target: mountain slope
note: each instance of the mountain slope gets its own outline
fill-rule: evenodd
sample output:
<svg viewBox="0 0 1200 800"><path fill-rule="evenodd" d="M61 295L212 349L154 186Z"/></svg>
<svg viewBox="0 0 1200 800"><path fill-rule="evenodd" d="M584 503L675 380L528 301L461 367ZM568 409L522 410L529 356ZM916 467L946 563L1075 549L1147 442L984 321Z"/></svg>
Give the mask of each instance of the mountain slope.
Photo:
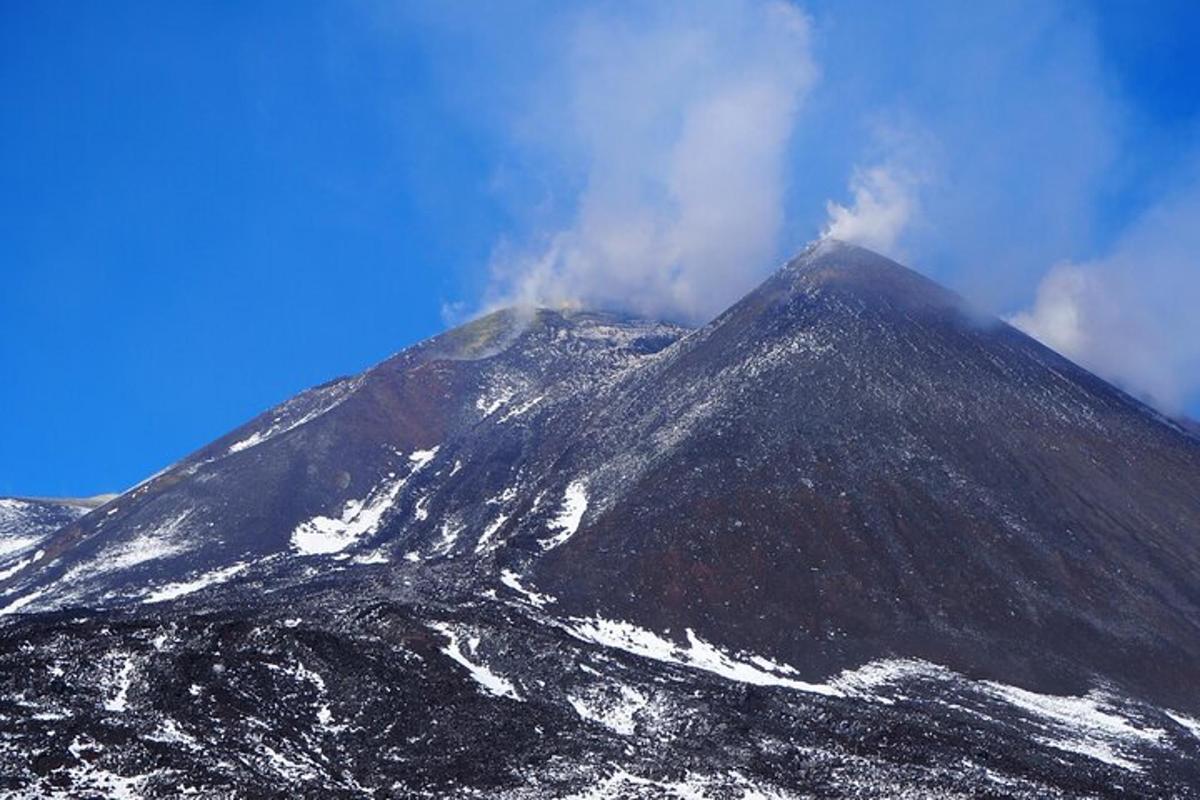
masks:
<svg viewBox="0 0 1200 800"><path fill-rule="evenodd" d="M40 593L35 607L112 604L149 595L158 587L223 575L279 557L298 558L357 554L380 544L397 546L397 540L445 542L460 530L485 528L495 517L488 502L521 467L519 454L536 443L539 432L533 413L552 407L580 407L598 384L634 366L681 336L683 328L602 314L506 311L497 313L413 347L361 374L309 390L212 443L61 532L45 544L46 559L13 579L17 589ZM454 456L460 447L472 451L466 460Z"/></svg>
<svg viewBox="0 0 1200 800"><path fill-rule="evenodd" d="M826 669L846 666L882 652L921 657L970 671L1053 690L1078 689L1096 672L1181 703L1193 703L1200 671L1200 446L1157 414L1001 322L979 319L957 298L917 275L860 248L827 243L810 250L709 326L613 391L591 424L577 470L594 490L582 526L567 545L537 560L532 581L583 611L601 603L607 613L658 629L691 627L718 641Z"/></svg>
<svg viewBox="0 0 1200 800"><path fill-rule="evenodd" d="M40 612L0 626L0 754L21 768L0 782L33 795L127 787L167 797L184 777L205 791L343 796L754 796L1194 796L1200 752L1200 439L1001 322L976 315L953 293L870 251L827 240L810 248L699 331L601 313L506 309L420 344L362 373L301 393L37 544L44 554L0 580L9 612Z"/></svg>
<svg viewBox="0 0 1200 800"><path fill-rule="evenodd" d="M1144 406L1002 323L977 317L954 294L871 252L834 242L814 246L705 328L685 337L683 329L598 315L502 312L414 347L362 374L311 390L221 439L45 543L47 558L22 575L43 605L111 603L234 575L283 557L277 572L325 556L383 562L459 559L487 576L509 567L580 615L607 614L658 630L693 628L715 641L780 657L817 677L882 654L920 657L968 672L1054 691L1081 690L1099 675L1188 708L1200 678L1200 446Z"/></svg>

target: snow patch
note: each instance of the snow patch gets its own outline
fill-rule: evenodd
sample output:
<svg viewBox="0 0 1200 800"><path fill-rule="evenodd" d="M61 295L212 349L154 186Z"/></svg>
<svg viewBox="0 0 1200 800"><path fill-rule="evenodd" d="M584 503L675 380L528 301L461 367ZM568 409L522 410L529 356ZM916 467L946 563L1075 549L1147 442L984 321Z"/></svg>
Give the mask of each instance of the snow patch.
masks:
<svg viewBox="0 0 1200 800"><path fill-rule="evenodd" d="M456 541L463 528L461 524L448 519L443 521L440 528L441 538L434 546L434 551L435 555L444 556L451 552Z"/></svg>
<svg viewBox="0 0 1200 800"><path fill-rule="evenodd" d="M498 419L498 424L502 424L512 419L520 416L526 413L542 401L543 397L539 396L509 411Z"/></svg>
<svg viewBox="0 0 1200 800"><path fill-rule="evenodd" d="M450 625L443 623L431 623L430 627L446 636L450 642L440 650L455 661L467 669L473 679L487 692L498 697L506 697L519 701L523 700L512 683L491 671L486 665L474 663L463 653L461 639ZM478 640L472 640L468 645L473 655L478 645Z"/></svg>
<svg viewBox="0 0 1200 800"><path fill-rule="evenodd" d="M414 506L414 519L418 521L425 521L428 517L428 507L429 497L426 495L417 500Z"/></svg>
<svg viewBox="0 0 1200 800"><path fill-rule="evenodd" d="M111 688L115 690L112 696L103 703L105 710L118 713L126 711L128 706L128 693L131 686L135 664L132 657L127 656L116 676Z"/></svg>
<svg viewBox="0 0 1200 800"><path fill-rule="evenodd" d="M436 455L438 448L428 450L416 450L408 456L411 466L409 473L405 476L384 482L375 488L365 499L347 501L338 517L317 516L298 525L292 533L291 544L301 555L316 555L338 553L355 544L362 538L378 531L384 515L392 506L401 490L413 476L427 465Z"/></svg>
<svg viewBox="0 0 1200 800"><path fill-rule="evenodd" d="M1141 772L1141 766L1128 757L1127 749L1138 744L1159 745L1165 732L1156 728L1135 727L1126 717L1116 714L1110 697L1094 691L1082 697L1045 695L994 682L984 682L980 685L986 693L1027 713L1039 723L1042 733L1033 737L1042 743L1065 751L1078 753L1133 772Z"/></svg>
<svg viewBox="0 0 1200 800"><path fill-rule="evenodd" d="M638 776L617 765L612 765L612 772L593 786L581 792L567 796L563 800L623 800L636 797L673 798L677 800L715 800L715 798L736 797L742 800L789 800L790 796L775 788L751 781L739 773L731 772L721 776L704 776L689 772L680 780L659 780Z"/></svg>
<svg viewBox="0 0 1200 800"><path fill-rule="evenodd" d="M594 690L582 695L568 696L568 701L580 717L586 720L598 723L623 736L632 736L636 729L636 715L649 704L649 699L644 693L632 687L622 684L615 693Z"/></svg>
<svg viewBox="0 0 1200 800"><path fill-rule="evenodd" d="M829 683L848 696L889 705L893 705L896 699L882 693L885 688L895 689L903 684L925 678L952 680L956 677L949 669L918 659L883 659L870 662L857 668L843 671Z"/></svg>
<svg viewBox="0 0 1200 800"><path fill-rule="evenodd" d="M550 595L538 593L527 588L521 583L519 574L506 569L501 572L500 580L503 584L522 596L531 604L538 608L542 608L551 603L556 602L556 598Z"/></svg>
<svg viewBox="0 0 1200 800"><path fill-rule="evenodd" d="M266 757L269 765L274 772L287 780L305 782L314 780L317 776L317 772L310 766L291 759L269 746L264 744L261 751Z"/></svg>
<svg viewBox="0 0 1200 800"><path fill-rule="evenodd" d="M390 556L383 550L376 550L371 552L360 555L352 559L353 563L361 565L386 564L390 562Z"/></svg>
<svg viewBox="0 0 1200 800"><path fill-rule="evenodd" d="M192 580L166 584L151 592L142 600L142 604L151 604L175 599L196 592L209 586L225 582L248 568L248 564L240 563L203 574Z"/></svg>
<svg viewBox="0 0 1200 800"><path fill-rule="evenodd" d="M435 447L427 450L417 450L412 452L409 456L409 460L414 465L413 470L414 473L428 465L436 456L439 447Z"/></svg>
<svg viewBox="0 0 1200 800"><path fill-rule="evenodd" d="M627 622L596 617L591 619L572 618L566 628L567 632L581 640L607 647L623 650L635 655L689 668L702 670L733 681L764 686L776 686L829 696L845 696L841 689L828 684L817 684L801 681L791 677L796 670L760 656L746 655L741 660L698 637L690 628L686 630L687 646L680 646L650 631Z"/></svg>
<svg viewBox="0 0 1200 800"><path fill-rule="evenodd" d="M30 593L9 603L9 604L0 609L0 616L10 615L16 613L30 604L49 591L44 588Z"/></svg>
<svg viewBox="0 0 1200 800"><path fill-rule="evenodd" d="M482 416L485 418L490 416L511 399L515 393L513 389L505 387L503 388L493 389L477 398L475 404L476 409L481 412Z"/></svg>
<svg viewBox="0 0 1200 800"><path fill-rule="evenodd" d="M505 523L508 519L507 515L501 514L485 529L477 543L475 549L475 553L481 553L488 549L488 543L495 534Z"/></svg>
<svg viewBox="0 0 1200 800"><path fill-rule="evenodd" d="M175 720L168 718L162 721L157 729L144 738L150 740L170 744L182 745L191 751L202 751L204 748L196 738L181 728Z"/></svg>
<svg viewBox="0 0 1200 800"><path fill-rule="evenodd" d="M568 485L565 490L559 515L549 523L549 528L560 532L549 539L539 542L544 550L549 550L557 547L564 543L577 531L588 505L588 499L584 484L577 480Z"/></svg>

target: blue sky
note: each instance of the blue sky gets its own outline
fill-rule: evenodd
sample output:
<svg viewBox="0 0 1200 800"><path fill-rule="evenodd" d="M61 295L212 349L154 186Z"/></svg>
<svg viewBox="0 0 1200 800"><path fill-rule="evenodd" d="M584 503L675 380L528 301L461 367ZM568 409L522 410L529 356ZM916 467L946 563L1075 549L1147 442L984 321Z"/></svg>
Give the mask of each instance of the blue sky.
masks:
<svg viewBox="0 0 1200 800"><path fill-rule="evenodd" d="M125 488L300 389L362 368L487 306L510 301L593 303L683 319L701 320L762 278L785 255L826 230L874 246L956 288L1094 369L1172 410L1200 408L1200 156L1200 13L1190 3L784 3L732 0L728 3L582 4L515 2L493 10L467 3L9 3L0 10L0 345L0 494L87 494Z"/></svg>

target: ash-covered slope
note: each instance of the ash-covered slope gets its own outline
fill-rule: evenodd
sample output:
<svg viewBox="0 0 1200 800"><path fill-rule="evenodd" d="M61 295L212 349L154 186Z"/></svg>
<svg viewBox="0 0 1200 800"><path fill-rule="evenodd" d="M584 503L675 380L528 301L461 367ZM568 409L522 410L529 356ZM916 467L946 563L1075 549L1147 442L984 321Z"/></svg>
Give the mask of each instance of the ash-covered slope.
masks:
<svg viewBox="0 0 1200 800"><path fill-rule="evenodd" d="M1079 689L1099 674L1196 710L1200 661L1200 444L1149 409L1000 321L978 318L960 299L911 271L861 248L827 242L812 248L715 321L602 397L569 467L590 498L578 531L566 545L532 561L532 582L579 612L595 610L657 629L694 628L708 638L826 671L886 653L917 656L977 674L1059 691Z"/></svg>

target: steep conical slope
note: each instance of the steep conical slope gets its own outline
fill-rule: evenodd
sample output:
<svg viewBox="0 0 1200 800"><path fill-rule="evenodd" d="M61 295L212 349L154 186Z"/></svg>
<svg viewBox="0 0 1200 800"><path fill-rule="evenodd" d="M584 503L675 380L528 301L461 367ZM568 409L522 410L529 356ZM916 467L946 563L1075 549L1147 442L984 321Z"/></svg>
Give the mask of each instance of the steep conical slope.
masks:
<svg viewBox="0 0 1200 800"><path fill-rule="evenodd" d="M581 613L593 610L660 630L693 628L706 638L807 665L817 674L885 653L916 656L980 674L1052 689L1079 689L1094 672L1192 706L1200 675L1200 452L1197 441L1137 402L1004 324L974 315L956 296L896 264L860 248L827 241L810 249L733 308L621 385L600 403L571 468L589 495L588 509L571 541L534 561L533 582Z"/></svg>

